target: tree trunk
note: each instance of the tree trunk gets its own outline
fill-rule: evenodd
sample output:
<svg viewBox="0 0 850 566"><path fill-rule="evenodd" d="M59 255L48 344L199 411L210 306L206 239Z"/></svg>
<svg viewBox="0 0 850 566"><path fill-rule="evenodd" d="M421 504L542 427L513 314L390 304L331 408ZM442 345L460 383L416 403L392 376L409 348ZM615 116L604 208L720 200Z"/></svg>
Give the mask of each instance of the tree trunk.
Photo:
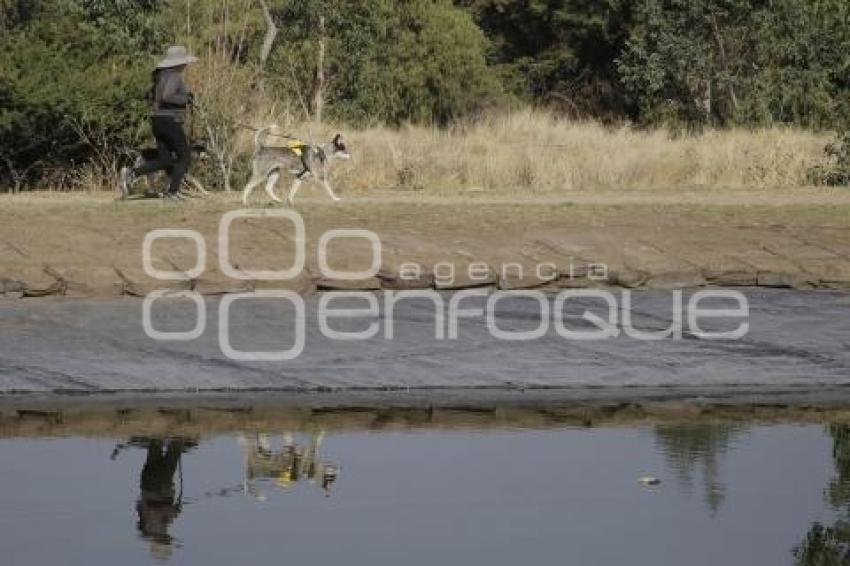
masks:
<svg viewBox="0 0 850 566"><path fill-rule="evenodd" d="M260 58L260 69L264 68L268 57L270 54L275 39L278 32L278 29L274 22L267 4L264 0L259 0L264 16L267 28L262 47Z"/></svg>
<svg viewBox="0 0 850 566"><path fill-rule="evenodd" d="M719 28L716 16L713 12L711 15L711 20L714 37L717 44L720 61L721 66L728 77L730 76L725 49L719 29ZM738 106L738 102L733 83L729 80L727 83L728 96L733 110L737 110Z"/></svg>
<svg viewBox="0 0 850 566"><path fill-rule="evenodd" d="M21 190L30 168L32 168L35 164L35 162L20 172L9 157L3 155L2 157L8 169L12 182L7 191L12 194L18 194Z"/></svg>
<svg viewBox="0 0 850 566"><path fill-rule="evenodd" d="M313 108L314 120L319 125L322 121L322 114L324 102L325 77L324 70L324 65L326 45L325 20L325 16L320 16L319 23L319 31L317 61L313 95Z"/></svg>
<svg viewBox="0 0 850 566"><path fill-rule="evenodd" d="M191 0L187 0L186 5L186 41L190 51L192 46L191 43Z"/></svg>

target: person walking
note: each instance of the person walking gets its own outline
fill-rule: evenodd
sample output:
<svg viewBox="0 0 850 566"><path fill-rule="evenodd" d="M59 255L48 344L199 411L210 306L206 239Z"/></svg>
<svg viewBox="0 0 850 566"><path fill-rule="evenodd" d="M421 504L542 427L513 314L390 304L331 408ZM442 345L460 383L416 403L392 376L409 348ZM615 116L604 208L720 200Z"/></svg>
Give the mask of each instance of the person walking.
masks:
<svg viewBox="0 0 850 566"><path fill-rule="evenodd" d="M162 194L163 198L174 200L182 200L180 189L191 162L191 149L183 127L188 107L193 104L194 96L184 82L183 73L188 65L196 62L197 58L191 55L184 46L177 45L168 48L165 57L157 65L153 73L153 89L151 117L151 124L157 147L157 155L155 159L146 161L136 167L125 167L121 169L120 182L122 198L129 196L130 187L137 177L164 170L168 173L170 181L166 191Z"/></svg>

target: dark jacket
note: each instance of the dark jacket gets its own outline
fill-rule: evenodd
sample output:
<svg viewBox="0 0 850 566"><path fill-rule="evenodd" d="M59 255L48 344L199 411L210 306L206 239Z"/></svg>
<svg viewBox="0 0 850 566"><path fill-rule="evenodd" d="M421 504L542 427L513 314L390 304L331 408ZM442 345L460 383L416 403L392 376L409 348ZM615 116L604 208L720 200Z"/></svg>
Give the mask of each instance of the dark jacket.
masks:
<svg viewBox="0 0 850 566"><path fill-rule="evenodd" d="M186 108L192 97L191 93L183 81L182 73L175 69L167 69L157 70L153 94L152 116L169 117L181 122L185 116Z"/></svg>

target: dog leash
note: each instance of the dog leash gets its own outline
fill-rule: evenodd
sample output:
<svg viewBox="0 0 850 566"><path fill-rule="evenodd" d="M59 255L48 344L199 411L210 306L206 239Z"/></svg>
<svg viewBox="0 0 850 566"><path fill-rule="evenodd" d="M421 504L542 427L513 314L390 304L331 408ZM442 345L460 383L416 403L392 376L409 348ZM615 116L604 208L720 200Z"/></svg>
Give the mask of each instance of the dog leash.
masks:
<svg viewBox="0 0 850 566"><path fill-rule="evenodd" d="M233 122L234 125L241 128L256 132L261 130L264 128L259 128L246 124L239 122ZM266 132L268 137L276 137L301 141L294 136L287 134L275 134Z"/></svg>
<svg viewBox="0 0 850 566"><path fill-rule="evenodd" d="M575 147L575 144L531 144L520 142L502 142L501 145L518 146L522 146L531 148L546 149L566 149ZM299 141L303 141L299 138L288 134L276 134L267 132L266 137L275 137ZM260 128L239 122L234 121L233 124L238 127L256 132L264 128Z"/></svg>

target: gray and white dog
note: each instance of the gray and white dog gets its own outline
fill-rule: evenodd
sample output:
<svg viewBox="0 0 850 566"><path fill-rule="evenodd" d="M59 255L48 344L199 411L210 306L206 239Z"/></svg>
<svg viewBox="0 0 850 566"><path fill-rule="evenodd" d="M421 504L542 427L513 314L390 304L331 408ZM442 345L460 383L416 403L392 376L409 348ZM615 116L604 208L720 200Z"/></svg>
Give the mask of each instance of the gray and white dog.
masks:
<svg viewBox="0 0 850 566"><path fill-rule="evenodd" d="M265 191L271 199L277 202L284 202L274 193L274 187L282 174L290 174L294 176L286 199L291 206L299 189L304 180L314 179L324 187L330 197L335 201L341 200L331 188L328 179L329 168L334 160L349 160L350 156L340 134L336 135L331 142L320 144L314 146L292 139L282 146L267 146L266 141L269 131L277 127L272 125L259 129L255 136L255 151L252 161L252 175L243 190L242 201L246 206L250 193L265 180Z"/></svg>

